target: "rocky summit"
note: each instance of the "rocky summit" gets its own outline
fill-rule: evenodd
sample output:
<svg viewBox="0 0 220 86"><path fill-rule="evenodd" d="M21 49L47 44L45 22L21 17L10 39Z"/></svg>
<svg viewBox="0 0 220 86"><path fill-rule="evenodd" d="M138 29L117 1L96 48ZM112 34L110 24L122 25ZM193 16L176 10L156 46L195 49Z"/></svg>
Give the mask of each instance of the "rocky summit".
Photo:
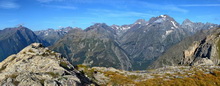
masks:
<svg viewBox="0 0 220 86"><path fill-rule="evenodd" d="M46 48L41 44L39 43L33 43L22 50L18 53L10 56L0 63L0 85L3 86L79 86L92 84L92 82L82 74L78 71L65 59L61 57L61 54L57 53Z"/></svg>

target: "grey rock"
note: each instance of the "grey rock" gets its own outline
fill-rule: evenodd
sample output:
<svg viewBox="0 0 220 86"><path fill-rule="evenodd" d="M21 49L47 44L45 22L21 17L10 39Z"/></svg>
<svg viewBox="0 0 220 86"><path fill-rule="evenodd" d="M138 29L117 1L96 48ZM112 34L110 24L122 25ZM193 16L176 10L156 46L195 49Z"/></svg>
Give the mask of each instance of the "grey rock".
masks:
<svg viewBox="0 0 220 86"><path fill-rule="evenodd" d="M12 86L10 85L15 85L14 83L19 86L41 86L45 85L52 86L61 86L59 85L66 86L87 85L92 84L92 82L86 77L77 70L67 61L62 56L61 58L61 54L54 52L53 52L47 48L45 48L42 44L38 43L33 43L22 50L17 54L10 56L0 63L0 84L3 85L7 85Z"/></svg>
<svg viewBox="0 0 220 86"><path fill-rule="evenodd" d="M205 30L201 31L190 37L188 37L179 43L173 46L169 49L168 49L166 53L165 53L156 60L150 67L151 68L155 68L167 66L182 65L219 65L219 35L220 31L218 28L214 28L214 29Z"/></svg>

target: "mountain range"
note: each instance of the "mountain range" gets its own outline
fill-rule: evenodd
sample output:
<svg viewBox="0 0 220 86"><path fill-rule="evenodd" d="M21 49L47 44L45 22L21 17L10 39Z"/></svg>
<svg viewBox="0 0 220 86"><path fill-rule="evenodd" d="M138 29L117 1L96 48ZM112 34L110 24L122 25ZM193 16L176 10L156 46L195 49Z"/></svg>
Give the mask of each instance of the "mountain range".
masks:
<svg viewBox="0 0 220 86"><path fill-rule="evenodd" d="M182 24L177 23L173 18L167 15L161 15L156 17L153 17L147 21L143 19L138 20L132 24L119 26L120 25L115 25L109 26L104 23L97 23L83 30L79 28L73 28L69 27L58 30L51 29L40 31L32 31L22 26L17 27L8 29L8 28L0 31L1 35L0 42L1 53L0 54L1 60L14 53L17 53L26 46L32 43L37 42L41 43L46 46L49 46L50 49L60 53L73 65L82 64L89 66L94 66L113 67L118 69L129 70L143 70L151 68L155 68L172 65L194 65L203 60L198 60L197 57L211 59L214 64L218 64L218 60L213 60L208 51L204 50L206 47L215 46L217 45L210 43L206 41L208 40L216 40L212 36L207 39L208 33L218 27L218 24L205 23L194 23L188 19L184 20ZM198 42L195 47L194 51L187 51L195 40ZM203 44L201 44L201 40L206 40ZM213 50L213 52L219 50L215 47L210 49L216 48L217 50ZM195 54L196 51L199 54Z"/></svg>
<svg viewBox="0 0 220 86"><path fill-rule="evenodd" d="M181 25L176 22L173 18L167 15L159 15L161 16L151 18L148 22L142 19L136 21L134 24L118 26L117 25L109 26L103 23L99 23L91 26L83 30L80 29L71 31L62 39L50 47L51 49L61 53L73 64L83 64L91 66L102 66L107 67L111 66L119 69L130 70L141 70L146 69L155 61L162 55L164 54L167 49L178 43L187 37L192 35L201 30L205 29L209 29L219 26L215 24L205 23L207 24L199 23L194 23L186 19Z"/></svg>
<svg viewBox="0 0 220 86"><path fill-rule="evenodd" d="M60 39L71 30L75 28L69 27L65 27L67 28L62 28L57 30L53 29L51 29L51 28L46 30L34 31L35 34L42 39L46 41L51 45L52 45Z"/></svg>

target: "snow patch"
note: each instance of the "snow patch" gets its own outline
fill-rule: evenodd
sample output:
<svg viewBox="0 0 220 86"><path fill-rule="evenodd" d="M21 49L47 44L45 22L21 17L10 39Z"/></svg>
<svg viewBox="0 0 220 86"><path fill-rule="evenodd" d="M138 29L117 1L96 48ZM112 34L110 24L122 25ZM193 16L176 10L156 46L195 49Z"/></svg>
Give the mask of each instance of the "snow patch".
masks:
<svg viewBox="0 0 220 86"><path fill-rule="evenodd" d="M146 25L149 25L149 23L146 23Z"/></svg>
<svg viewBox="0 0 220 86"><path fill-rule="evenodd" d="M160 15L161 17L166 18L166 16L164 15Z"/></svg>
<svg viewBox="0 0 220 86"><path fill-rule="evenodd" d="M130 26L112 26L112 29L121 30L127 30L131 28Z"/></svg>
<svg viewBox="0 0 220 86"><path fill-rule="evenodd" d="M169 30L168 31L167 30L165 34L166 36L173 32L173 30Z"/></svg>
<svg viewBox="0 0 220 86"><path fill-rule="evenodd" d="M117 29L119 29L118 25L116 28Z"/></svg>
<svg viewBox="0 0 220 86"><path fill-rule="evenodd" d="M132 28L130 27L122 27L122 30L126 30Z"/></svg>
<svg viewBox="0 0 220 86"><path fill-rule="evenodd" d="M141 22L137 22L134 24L141 24Z"/></svg>
<svg viewBox="0 0 220 86"><path fill-rule="evenodd" d="M156 23L160 23L164 21L165 20L161 18L159 19L158 19L154 22Z"/></svg>
<svg viewBox="0 0 220 86"><path fill-rule="evenodd" d="M171 22L175 28L179 28L178 27L175 23L176 22L172 21Z"/></svg>
<svg viewBox="0 0 220 86"><path fill-rule="evenodd" d="M162 35L163 41L171 32L172 34L173 30L170 30L166 31L164 35Z"/></svg>

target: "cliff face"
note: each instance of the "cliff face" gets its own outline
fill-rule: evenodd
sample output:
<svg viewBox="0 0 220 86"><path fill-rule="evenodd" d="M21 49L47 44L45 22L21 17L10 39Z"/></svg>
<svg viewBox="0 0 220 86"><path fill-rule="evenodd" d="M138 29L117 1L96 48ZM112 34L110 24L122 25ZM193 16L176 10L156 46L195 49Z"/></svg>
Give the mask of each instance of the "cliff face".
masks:
<svg viewBox="0 0 220 86"><path fill-rule="evenodd" d="M191 57L195 54L194 53L199 45L199 43L197 42L195 42L191 45L193 46L191 46L186 50L183 51L183 57L181 63L182 64L190 64L194 59Z"/></svg>
<svg viewBox="0 0 220 86"><path fill-rule="evenodd" d="M150 67L151 68L155 68L167 66L182 65L200 66L205 65L219 65L220 55L219 46L220 48L220 41L219 43L220 35L219 37L220 30L218 27L217 29L213 29L201 31L194 35L185 39L179 43L173 46L169 49L153 63Z"/></svg>
<svg viewBox="0 0 220 86"><path fill-rule="evenodd" d="M67 86L84 85L91 84L90 80L86 78L86 77L74 68L69 62L62 58L60 54L50 50L49 49L42 46L42 45L38 43L34 43L29 46L25 48L17 54L12 55L7 58L2 62L0 64L0 85L2 86L6 85L7 86L25 86L29 85L40 86L59 86L57 85Z"/></svg>
<svg viewBox="0 0 220 86"><path fill-rule="evenodd" d="M194 66L203 65L218 65L219 63L219 39L220 39L218 34L213 34L208 36L204 39L199 42L195 43L190 47L189 46L188 50L185 50L184 53L184 57L183 55L182 60L180 64L187 65L196 65ZM191 51L188 51L189 50Z"/></svg>

